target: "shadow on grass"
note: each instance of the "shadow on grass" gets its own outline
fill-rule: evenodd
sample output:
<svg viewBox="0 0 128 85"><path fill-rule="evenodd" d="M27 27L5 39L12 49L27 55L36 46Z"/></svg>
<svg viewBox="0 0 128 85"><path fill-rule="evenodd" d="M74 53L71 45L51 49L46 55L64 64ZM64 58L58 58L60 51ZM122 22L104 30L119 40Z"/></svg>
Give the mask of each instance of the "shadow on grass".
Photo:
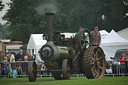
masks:
<svg viewBox="0 0 128 85"><path fill-rule="evenodd" d="M75 78L71 78L68 80L60 79L62 80L57 80L52 77L47 77L49 78L44 77L40 78L38 76L35 82L55 82L53 81L57 82L66 81L74 80L78 80ZM29 83L29 80L28 81Z"/></svg>

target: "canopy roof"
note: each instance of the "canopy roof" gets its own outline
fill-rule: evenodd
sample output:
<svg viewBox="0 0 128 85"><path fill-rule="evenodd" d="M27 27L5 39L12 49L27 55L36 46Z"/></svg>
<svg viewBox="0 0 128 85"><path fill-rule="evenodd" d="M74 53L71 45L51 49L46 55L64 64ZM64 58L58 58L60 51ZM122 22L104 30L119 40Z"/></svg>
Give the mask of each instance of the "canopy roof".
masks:
<svg viewBox="0 0 128 85"><path fill-rule="evenodd" d="M31 34L27 47L27 49L39 49L45 44L46 44L47 41L45 40L43 40L43 34Z"/></svg>
<svg viewBox="0 0 128 85"><path fill-rule="evenodd" d="M117 32L117 34L118 34L123 38L127 40L128 40L128 28L126 28L122 30Z"/></svg>
<svg viewBox="0 0 128 85"><path fill-rule="evenodd" d="M128 41L121 37L113 30L112 30L108 36L103 40L101 46L104 45L119 45L128 44Z"/></svg>

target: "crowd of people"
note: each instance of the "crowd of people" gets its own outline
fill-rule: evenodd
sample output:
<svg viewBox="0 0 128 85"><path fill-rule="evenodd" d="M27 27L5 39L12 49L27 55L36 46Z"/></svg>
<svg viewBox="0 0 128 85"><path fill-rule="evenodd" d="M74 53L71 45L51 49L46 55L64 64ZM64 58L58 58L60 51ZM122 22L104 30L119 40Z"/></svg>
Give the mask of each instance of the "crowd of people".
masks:
<svg viewBox="0 0 128 85"><path fill-rule="evenodd" d="M17 75L20 75L24 73L26 76L28 72L28 62L31 60L36 60L37 62L41 62L43 61L39 58L41 57L36 56L35 53L32 57L31 54L30 55L29 51L26 51L25 55L24 53L23 55L23 51L24 50L20 49L18 54L13 53L15 52L3 53L4 52L0 51L0 76L3 75L5 76L3 77L7 77L9 74L13 75L13 78L16 78Z"/></svg>

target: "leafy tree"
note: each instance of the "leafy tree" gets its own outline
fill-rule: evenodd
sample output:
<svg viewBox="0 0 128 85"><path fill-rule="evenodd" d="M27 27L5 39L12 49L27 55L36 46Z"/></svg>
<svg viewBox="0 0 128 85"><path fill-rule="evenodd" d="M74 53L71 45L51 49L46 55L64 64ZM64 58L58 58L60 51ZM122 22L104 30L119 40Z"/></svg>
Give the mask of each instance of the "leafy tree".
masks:
<svg viewBox="0 0 128 85"><path fill-rule="evenodd" d="M78 0L81 2L86 5L88 13L87 13L86 17L90 19L86 19L91 21L88 22L91 23L89 26L91 25L93 26L97 25L102 29L106 29L104 30L110 31L112 29L116 30L117 31L118 31L124 28L128 27L128 23L127 25L128 19L128 15L126 15L128 12L128 0Z"/></svg>
<svg viewBox="0 0 128 85"><path fill-rule="evenodd" d="M8 24L10 24L9 30L11 33L7 36L12 40L19 40L25 42L23 43L27 43L29 38L32 33L41 33L43 32L42 27L43 27L42 25L44 21L45 20L43 16L39 15L35 9L35 4L36 4L34 0L12 0L12 3L10 3L10 8L6 14L3 18L3 19L8 20Z"/></svg>
<svg viewBox="0 0 128 85"><path fill-rule="evenodd" d="M0 12L4 7L4 5L1 0L0 1Z"/></svg>
<svg viewBox="0 0 128 85"><path fill-rule="evenodd" d="M7 20L9 25L9 31L12 33L7 36L9 37L13 40L20 40L24 42L25 43L27 43L29 38L32 33L42 33L44 32L46 27L45 16L44 14L47 12L53 12L55 13L54 20L54 27L55 29L57 24L59 19L61 22L61 29L66 32L78 32L79 27L84 27L90 29L88 30L93 30L94 26L99 26L100 29L104 29L108 31L112 31L110 30L113 29L116 31L120 30L124 28L128 27L128 23L127 25L128 19L128 0L35 0L12 0L12 3L10 3L10 8L7 13L4 17L3 19Z"/></svg>
<svg viewBox="0 0 128 85"><path fill-rule="evenodd" d="M10 33L8 31L7 28L8 30L8 25L4 25L0 24L0 34L2 34L2 39L5 39L6 35Z"/></svg>

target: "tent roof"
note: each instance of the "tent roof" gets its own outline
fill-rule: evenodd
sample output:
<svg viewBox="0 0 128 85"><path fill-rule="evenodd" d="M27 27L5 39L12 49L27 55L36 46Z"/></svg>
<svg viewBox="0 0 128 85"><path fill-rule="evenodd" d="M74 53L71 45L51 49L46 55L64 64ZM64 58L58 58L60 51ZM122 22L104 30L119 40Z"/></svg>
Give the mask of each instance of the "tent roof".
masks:
<svg viewBox="0 0 128 85"><path fill-rule="evenodd" d="M128 41L121 37L113 30L112 30L108 36L102 41L101 45L105 44L109 44L110 46L110 44L115 45L116 43L116 45L120 44L124 44L127 43L128 45Z"/></svg>
<svg viewBox="0 0 128 85"><path fill-rule="evenodd" d="M41 47L42 46L48 41L44 40L43 41L43 37L42 39L43 34L31 34L27 47L27 49L40 49Z"/></svg>
<svg viewBox="0 0 128 85"><path fill-rule="evenodd" d="M100 31L101 35L105 36L109 34L106 30L100 30L99 33Z"/></svg>
<svg viewBox="0 0 128 85"><path fill-rule="evenodd" d="M101 35L101 42L102 44L103 40L110 34L105 30L101 30L99 31Z"/></svg>
<svg viewBox="0 0 128 85"><path fill-rule="evenodd" d="M117 32L117 34L118 34L123 38L127 40L128 40L128 28L126 28L122 30Z"/></svg>

